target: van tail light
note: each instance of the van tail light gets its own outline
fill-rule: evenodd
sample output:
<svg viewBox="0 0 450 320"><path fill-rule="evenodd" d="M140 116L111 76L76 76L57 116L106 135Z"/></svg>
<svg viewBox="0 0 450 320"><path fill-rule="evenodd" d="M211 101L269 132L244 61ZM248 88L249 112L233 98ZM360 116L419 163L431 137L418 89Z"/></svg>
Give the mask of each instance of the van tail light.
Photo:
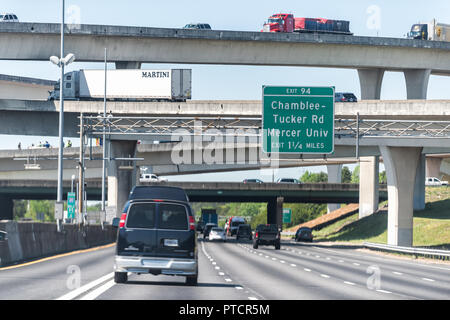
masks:
<svg viewBox="0 0 450 320"><path fill-rule="evenodd" d="M195 230L195 220L193 216L189 216L189 230Z"/></svg>
<svg viewBox="0 0 450 320"><path fill-rule="evenodd" d="M122 213L119 224L119 228L121 228L125 227L125 224L127 213Z"/></svg>
<svg viewBox="0 0 450 320"><path fill-rule="evenodd" d="M258 232L256 232L255 235L256 239L258 236Z"/></svg>

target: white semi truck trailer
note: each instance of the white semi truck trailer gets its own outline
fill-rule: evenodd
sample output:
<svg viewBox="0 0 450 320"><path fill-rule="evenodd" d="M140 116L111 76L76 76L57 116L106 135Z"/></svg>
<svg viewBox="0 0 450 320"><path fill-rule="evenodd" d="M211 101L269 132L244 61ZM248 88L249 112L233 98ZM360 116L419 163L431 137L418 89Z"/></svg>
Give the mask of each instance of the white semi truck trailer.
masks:
<svg viewBox="0 0 450 320"><path fill-rule="evenodd" d="M111 100L141 100L158 101L162 100L175 101L184 101L191 98L191 69L148 70L138 69L117 69L107 71L106 99ZM105 90L105 74L104 70L80 70L67 73L64 76L64 99L71 100L100 100L104 98ZM58 100L60 97L60 82L59 80L52 91L50 91L49 100Z"/></svg>

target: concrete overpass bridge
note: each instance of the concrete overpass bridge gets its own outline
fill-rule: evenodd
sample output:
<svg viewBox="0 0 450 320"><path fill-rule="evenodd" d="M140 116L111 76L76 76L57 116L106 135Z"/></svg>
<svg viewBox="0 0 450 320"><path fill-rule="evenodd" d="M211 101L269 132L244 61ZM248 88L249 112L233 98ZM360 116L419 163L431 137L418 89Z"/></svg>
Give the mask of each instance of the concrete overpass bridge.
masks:
<svg viewBox="0 0 450 320"><path fill-rule="evenodd" d="M357 203L359 199L359 184L327 183L289 184L266 183L260 184L253 183L219 182L174 182L159 183L143 183L139 185L155 185L174 186L183 188L187 193L191 202L267 202L268 223L281 223L281 210L284 202L289 203ZM0 180L0 204L2 208L0 219L13 219L13 199L55 199L57 184L56 180ZM86 190L88 200L101 200L101 180L95 179L88 179ZM387 189L382 187L379 194L379 200L387 200ZM72 187L69 181L65 181L63 187L65 197Z"/></svg>
<svg viewBox="0 0 450 320"><path fill-rule="evenodd" d="M139 68L142 63L180 63L332 67L358 69L362 100L372 99L379 100L383 76L386 71L404 72L408 99L426 99L428 82L430 74L448 75L450 68L450 43L403 39L305 34L275 34L255 32L213 31L200 32L193 30L104 26L80 25L67 27L66 50L74 53L79 61L103 61L103 49L107 48L110 61L116 62L116 68ZM430 147L439 148L449 146L447 137L434 137L416 136L405 138L363 139L366 147L370 146L383 156L388 178L389 203L388 240L389 244L412 245L412 217L413 203L417 202L417 208L424 207L424 185L425 163L424 148ZM50 56L59 54L60 28L59 24L4 24L0 26L0 41L10 44L0 48L0 59L23 60L47 60ZM377 207L378 156L375 152L361 163L361 192L360 215L370 214ZM111 144L114 156L135 153L135 143L118 142ZM41 116L40 127L47 126L56 131L55 121L49 121L49 113ZM24 113L10 109L5 115L5 124ZM120 164L115 164L108 172L117 177ZM131 179L126 177L122 190L129 189ZM338 144L353 145L354 141L343 139ZM439 116L448 116L448 108L444 108ZM12 135L11 124L2 129ZM77 123L76 119L68 118L65 123ZM115 180L113 184L117 194L119 183ZM408 110L398 109L400 114L408 114ZM118 197L117 204L124 202ZM421 101L422 106L429 102ZM237 114L242 116L246 111Z"/></svg>
<svg viewBox="0 0 450 320"><path fill-rule="evenodd" d="M109 60L116 63L117 68L139 68L142 63L166 63L254 65L299 66L313 66L357 69L361 82L363 99L379 99L382 79L385 71L402 71L405 75L408 99L425 98L429 74L449 75L450 71L450 44L445 42L377 37L364 37L344 35L246 32L239 31L211 30L206 31L178 29L96 25L66 25L65 50L75 54L77 61L102 62L104 49L107 48ZM44 23L9 23L0 25L0 41L9 45L0 47L0 60L36 60L47 61L52 54L58 56L60 51L60 25Z"/></svg>

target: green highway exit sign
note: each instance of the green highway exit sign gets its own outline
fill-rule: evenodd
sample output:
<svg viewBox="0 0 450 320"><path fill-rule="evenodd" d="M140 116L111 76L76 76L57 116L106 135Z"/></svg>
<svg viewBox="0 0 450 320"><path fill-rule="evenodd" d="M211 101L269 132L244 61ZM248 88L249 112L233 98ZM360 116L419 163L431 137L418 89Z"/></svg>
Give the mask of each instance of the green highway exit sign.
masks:
<svg viewBox="0 0 450 320"><path fill-rule="evenodd" d="M267 153L308 153L329 154L334 152L334 87L294 87L272 86L263 86L262 135L263 133L263 151Z"/></svg>

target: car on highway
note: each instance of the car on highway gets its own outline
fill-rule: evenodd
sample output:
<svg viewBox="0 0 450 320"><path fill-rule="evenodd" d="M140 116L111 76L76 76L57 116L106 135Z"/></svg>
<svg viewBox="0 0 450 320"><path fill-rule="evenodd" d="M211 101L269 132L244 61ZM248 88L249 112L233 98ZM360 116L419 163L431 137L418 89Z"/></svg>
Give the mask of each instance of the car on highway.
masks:
<svg viewBox="0 0 450 320"><path fill-rule="evenodd" d="M293 178L279 178L277 181L277 183L287 183L294 184L298 184L301 182L297 179Z"/></svg>
<svg viewBox="0 0 450 320"><path fill-rule="evenodd" d="M244 179L243 182L244 184L249 183L256 183L260 184L265 183L261 180L259 179Z"/></svg>
<svg viewBox="0 0 450 320"><path fill-rule="evenodd" d="M259 245L274 245L276 250L279 250L281 246L281 236L280 231L277 224L261 224L257 226L255 231L255 235L253 239L253 248L258 250Z"/></svg>
<svg viewBox="0 0 450 320"><path fill-rule="evenodd" d="M205 30L211 30L211 26L207 23L189 23L191 24L187 24L182 28L184 29L188 29Z"/></svg>
<svg viewBox="0 0 450 320"><path fill-rule="evenodd" d="M121 218L114 218L112 226L118 227L116 247L116 252L114 260L114 282L119 283L125 283L128 279L128 272L139 274L148 273L156 275L186 276L186 285L197 285L198 277L198 260L197 239L194 216L186 193L182 188L163 186L135 186L132 190L122 212Z"/></svg>
<svg viewBox="0 0 450 320"><path fill-rule="evenodd" d="M235 236L239 225L248 223L244 217L237 216L233 216L226 222L225 227L225 229L227 233L227 235L231 236Z"/></svg>
<svg viewBox="0 0 450 320"><path fill-rule="evenodd" d="M204 228L203 231L203 239L208 239L209 235L210 232L212 228L217 227L218 227L218 225L214 223L207 223Z"/></svg>
<svg viewBox="0 0 450 320"><path fill-rule="evenodd" d="M443 181L435 177L426 177L425 181L425 185L428 186L448 186L448 181Z"/></svg>
<svg viewBox="0 0 450 320"><path fill-rule="evenodd" d="M10 13L2 13L4 14L0 14L0 23L3 22L19 22L19 21L18 17L14 14Z"/></svg>
<svg viewBox="0 0 450 320"><path fill-rule="evenodd" d="M313 241L312 229L307 227L300 227L296 232L294 238L296 242L304 241L311 242Z"/></svg>
<svg viewBox="0 0 450 320"><path fill-rule="evenodd" d="M253 236L251 226L248 224L242 224L240 225L239 225L237 230L236 233L236 238L237 240L244 239L252 240Z"/></svg>
<svg viewBox="0 0 450 320"><path fill-rule="evenodd" d="M343 93L338 92L336 93L335 94L335 102L357 102L357 97L352 93L345 92Z"/></svg>
<svg viewBox="0 0 450 320"><path fill-rule="evenodd" d="M214 241L216 240L225 242L226 240L226 236L225 231L223 228L217 227L213 227L210 231L208 236L208 240L210 241Z"/></svg>
<svg viewBox="0 0 450 320"><path fill-rule="evenodd" d="M6 241L8 239L7 236L7 232L3 231L0 231L0 241Z"/></svg>
<svg viewBox="0 0 450 320"><path fill-rule="evenodd" d="M142 182L166 182L168 181L167 178L163 178L158 176L154 174L141 174L139 181Z"/></svg>

